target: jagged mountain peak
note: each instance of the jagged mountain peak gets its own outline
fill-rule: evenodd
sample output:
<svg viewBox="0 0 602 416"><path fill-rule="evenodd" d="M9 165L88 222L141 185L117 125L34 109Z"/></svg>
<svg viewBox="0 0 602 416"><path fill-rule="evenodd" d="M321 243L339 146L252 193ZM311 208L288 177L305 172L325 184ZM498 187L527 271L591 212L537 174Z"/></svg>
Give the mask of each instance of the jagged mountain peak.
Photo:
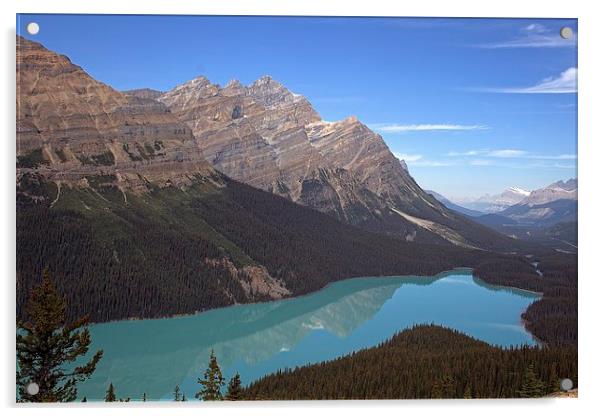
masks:
<svg viewBox="0 0 602 416"><path fill-rule="evenodd" d="M370 230L398 236L413 241L449 243L470 247L480 246L480 235L488 233L447 209L435 199L422 190L397 158L393 155L381 136L371 130L355 116L332 122L322 120L306 98L295 94L270 76L263 76L246 87L231 83L211 96L177 88L165 94L159 99L169 106L172 112L192 129L204 153L216 169L235 179L329 214L341 220ZM487 247L496 237L488 236L483 239L483 247ZM466 239L462 235L464 231L472 236Z"/></svg>
<svg viewBox="0 0 602 416"><path fill-rule="evenodd" d="M225 87L220 90L219 94L226 96L245 96L247 92L247 88L237 79L232 79L227 83Z"/></svg>
<svg viewBox="0 0 602 416"><path fill-rule="evenodd" d="M572 178L565 181L561 180L560 180L549 185L545 188L559 188L567 191L571 191L577 189L578 185L577 180L576 178Z"/></svg>
<svg viewBox="0 0 602 416"><path fill-rule="evenodd" d="M244 87L241 82L237 79L231 79L226 85L224 88L244 88Z"/></svg>
<svg viewBox="0 0 602 416"><path fill-rule="evenodd" d="M217 84L213 84L205 75L200 75L175 87L172 91L194 91L199 92L203 91L204 95L211 94L215 94L219 90L219 86ZM169 95L169 92L165 93Z"/></svg>
<svg viewBox="0 0 602 416"><path fill-rule="evenodd" d="M271 108L282 105L301 101L298 99L306 100L300 96L291 92L288 88L268 75L264 75L247 87L247 94L255 101L266 107Z"/></svg>
<svg viewBox="0 0 602 416"><path fill-rule="evenodd" d="M210 80L204 75L200 74L196 76L196 77L189 81L190 83L197 84L206 84L210 83Z"/></svg>
<svg viewBox="0 0 602 416"><path fill-rule="evenodd" d="M173 89L162 94L157 100L168 105L172 105L175 101L180 102L180 105L190 105L193 103L200 103L201 101L218 95L220 91L219 85L211 83L211 81L206 77L202 75L177 86Z"/></svg>
<svg viewBox="0 0 602 416"><path fill-rule="evenodd" d="M282 86L282 84L275 80L271 75L266 74L264 75L263 75L253 82L250 86L258 86L270 84L274 86Z"/></svg>

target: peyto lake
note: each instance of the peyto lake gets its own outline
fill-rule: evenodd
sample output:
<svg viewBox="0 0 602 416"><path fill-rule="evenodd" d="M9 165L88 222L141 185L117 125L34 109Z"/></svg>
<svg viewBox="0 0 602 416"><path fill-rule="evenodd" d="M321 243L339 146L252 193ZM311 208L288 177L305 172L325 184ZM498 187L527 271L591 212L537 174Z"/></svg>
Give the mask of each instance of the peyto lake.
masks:
<svg viewBox="0 0 602 416"><path fill-rule="evenodd" d="M138 401L145 392L148 400L171 399L174 388L177 384L190 400L198 389L197 379L205 370L210 352L214 350L227 380L238 370L244 384L279 369L332 359L359 349L376 345L402 329L421 323L434 323L456 329L492 344L506 346L537 343L522 325L520 314L540 296L529 292L486 285L467 270L456 270L433 277L385 277L357 278L338 282L310 295L279 301L222 308L190 316L151 320L131 320L92 325L93 350L104 349L104 356L92 378L79 386L79 396L92 400L102 400L109 383L114 383L118 397L129 397Z"/></svg>

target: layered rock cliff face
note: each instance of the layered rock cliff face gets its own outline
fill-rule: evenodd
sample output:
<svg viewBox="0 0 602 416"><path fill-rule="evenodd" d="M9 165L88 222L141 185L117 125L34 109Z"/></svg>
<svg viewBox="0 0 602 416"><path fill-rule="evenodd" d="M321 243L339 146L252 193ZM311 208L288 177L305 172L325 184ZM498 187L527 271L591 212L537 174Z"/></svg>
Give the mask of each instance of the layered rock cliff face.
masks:
<svg viewBox="0 0 602 416"><path fill-rule="evenodd" d="M294 200L298 199L304 179L326 164L319 152L311 146L305 133L304 125L320 118L304 98L294 96L280 85L269 78L263 78L247 88L236 82L232 82L223 89L211 83L204 77L199 77L161 96L159 100L168 105L172 112L191 128L208 160L219 170L231 177L256 187L288 197Z"/></svg>
<svg viewBox="0 0 602 416"><path fill-rule="evenodd" d="M163 93L164 92L148 88L141 88L143 89L138 89L123 91L123 94L144 99L158 99Z"/></svg>
<svg viewBox="0 0 602 416"><path fill-rule="evenodd" d="M35 171L61 186L88 186L89 176L103 175L108 186L141 194L154 187L176 186L183 189L199 176L221 187L219 176L213 168L232 178L326 213L344 222L409 241L459 245L465 247L511 250L512 243L482 226L473 223L449 210L421 189L390 151L381 137L353 117L337 122L324 122L305 97L293 93L270 77L263 77L247 87L234 80L222 88L201 76L166 93L147 89L119 92L91 77L67 58L50 51L37 43L18 37L17 48L17 133L18 179L25 172Z"/></svg>
<svg viewBox="0 0 602 416"><path fill-rule="evenodd" d="M96 174L115 175L120 186L141 190L145 187L145 181L150 180L161 186L172 183L185 183L191 175L206 174L212 169L204 158L190 128L183 124L161 103L148 97L123 94L92 78L81 68L75 65L66 57L48 50L38 43L19 37L17 41L17 147L18 167L22 172L33 169L56 181L70 183L81 181L87 175Z"/></svg>
<svg viewBox="0 0 602 416"><path fill-rule="evenodd" d="M405 165L394 156L382 138L354 117L336 122L324 122L305 97L291 92L272 78L264 76L247 87L234 80L222 88L201 76L159 96L158 100L167 105L173 113L192 130L204 155L216 169L235 179L287 198L368 230L391 235L410 241L451 244L469 247L491 248L491 240L498 238L489 231L450 211L419 187L410 175Z"/></svg>
<svg viewBox="0 0 602 416"><path fill-rule="evenodd" d="M18 228L21 237L39 219L64 216L66 227L73 227L73 214L78 225L54 242L51 236L39 236L40 253L60 249L64 243L90 224L97 224L96 235L83 234L90 247L100 243L100 249L84 249L72 242L66 252L79 255L83 249L86 257L92 258L107 251L111 252L115 268L111 273L120 274L126 283L135 273L115 270L133 263L132 257L141 256L148 262L153 261L152 244L132 250L131 245L144 239L144 233L134 237L139 226L151 233L156 221L169 231L175 227L178 203L187 189L193 186L210 195L218 195L229 181L206 161L190 128L176 118L165 105L154 99L161 93L146 89L121 93L91 77L67 58L46 49L41 44L17 37L17 172ZM267 269L248 258L244 261L233 262L240 250L214 230L208 231L202 222L194 237L195 258L207 253L205 260L189 272L197 278L211 274L218 282L195 282L197 289L207 285L215 285L205 291L215 290L214 297L224 304L282 298L291 294L282 281L271 276ZM39 260L54 265L54 271L71 273L55 254L37 259L19 258L20 270L34 270ZM174 188L183 192L170 194L176 207L171 211L161 207L161 199L149 194L165 188ZM32 283L31 275L18 273L19 299L23 303ZM178 258L182 253L165 253L169 259ZM107 236L101 236L105 229L111 230Z"/></svg>

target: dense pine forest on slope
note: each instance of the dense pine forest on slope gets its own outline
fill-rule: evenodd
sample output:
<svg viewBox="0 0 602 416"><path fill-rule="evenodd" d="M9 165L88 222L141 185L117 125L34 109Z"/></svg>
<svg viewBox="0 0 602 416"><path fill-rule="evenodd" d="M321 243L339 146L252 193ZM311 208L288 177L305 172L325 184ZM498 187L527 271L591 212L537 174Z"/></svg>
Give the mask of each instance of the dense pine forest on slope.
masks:
<svg viewBox="0 0 602 416"><path fill-rule="evenodd" d="M550 226L543 227L537 226L505 226L497 228L493 227L494 229L507 235L512 235L521 240L543 246L559 252L563 252L576 254L578 250L577 246L578 242L578 225L576 220L569 222L563 222Z"/></svg>
<svg viewBox="0 0 602 416"><path fill-rule="evenodd" d="M557 347L553 348L527 347L508 349L497 348L452 330L432 325L423 325L401 332L379 346L359 351L331 361L281 371L258 380L243 390L242 397L249 400L367 399L471 398L506 398L543 396L559 390L559 379L569 377L577 386L577 352L575 347Z"/></svg>
<svg viewBox="0 0 602 416"><path fill-rule="evenodd" d="M529 306L522 316L525 322L525 327L539 339L549 345L577 345L578 333L578 308L577 255L550 251L545 251L529 259L532 264L517 259L513 260L506 259L502 261L496 260L482 262L474 270L474 274L489 283L498 285L515 287L543 293L543 298ZM533 265L537 266L542 275L538 275Z"/></svg>
<svg viewBox="0 0 602 416"><path fill-rule="evenodd" d="M418 274L431 275L460 266L474 267L484 260L497 261L512 257L477 250L414 244L360 230L330 217L277 196L228 179L216 173L214 178L201 177L186 190L153 187L151 192L138 195L122 192L112 184L110 177L90 177L86 188L62 186L60 192L55 184L35 175L26 174L20 180L18 188L17 231L17 314L22 317L24 301L31 288L39 282L43 268L48 266L60 291L68 298L71 317L89 313L92 321L105 321L132 317L144 318L186 313L239 303L267 300L288 295L297 295L316 290L333 281L361 276ZM256 273L276 289L263 291L248 289Z"/></svg>

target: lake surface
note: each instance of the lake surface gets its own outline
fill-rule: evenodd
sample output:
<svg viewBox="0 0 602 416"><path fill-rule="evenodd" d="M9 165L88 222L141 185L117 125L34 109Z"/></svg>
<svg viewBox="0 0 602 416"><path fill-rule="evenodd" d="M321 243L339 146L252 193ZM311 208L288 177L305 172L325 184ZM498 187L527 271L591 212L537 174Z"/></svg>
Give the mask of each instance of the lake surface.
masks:
<svg viewBox="0 0 602 416"><path fill-rule="evenodd" d="M433 277L379 277L351 279L335 283L318 292L297 298L258 304L232 306L189 316L153 320L119 321L91 326L93 350L104 349L104 356L92 378L79 386L79 396L92 400L102 400L109 383L114 383L118 397L129 397L138 401L146 391L147 400L170 399L177 384L190 400L199 388L196 380L205 370L210 352L214 350L227 380L238 370L244 384L279 369L332 359L359 349L376 345L403 329L419 323L434 323L456 329L489 343L504 346L537 343L521 324L520 314L540 296L524 291L491 286L473 277L468 270L457 270Z"/></svg>

